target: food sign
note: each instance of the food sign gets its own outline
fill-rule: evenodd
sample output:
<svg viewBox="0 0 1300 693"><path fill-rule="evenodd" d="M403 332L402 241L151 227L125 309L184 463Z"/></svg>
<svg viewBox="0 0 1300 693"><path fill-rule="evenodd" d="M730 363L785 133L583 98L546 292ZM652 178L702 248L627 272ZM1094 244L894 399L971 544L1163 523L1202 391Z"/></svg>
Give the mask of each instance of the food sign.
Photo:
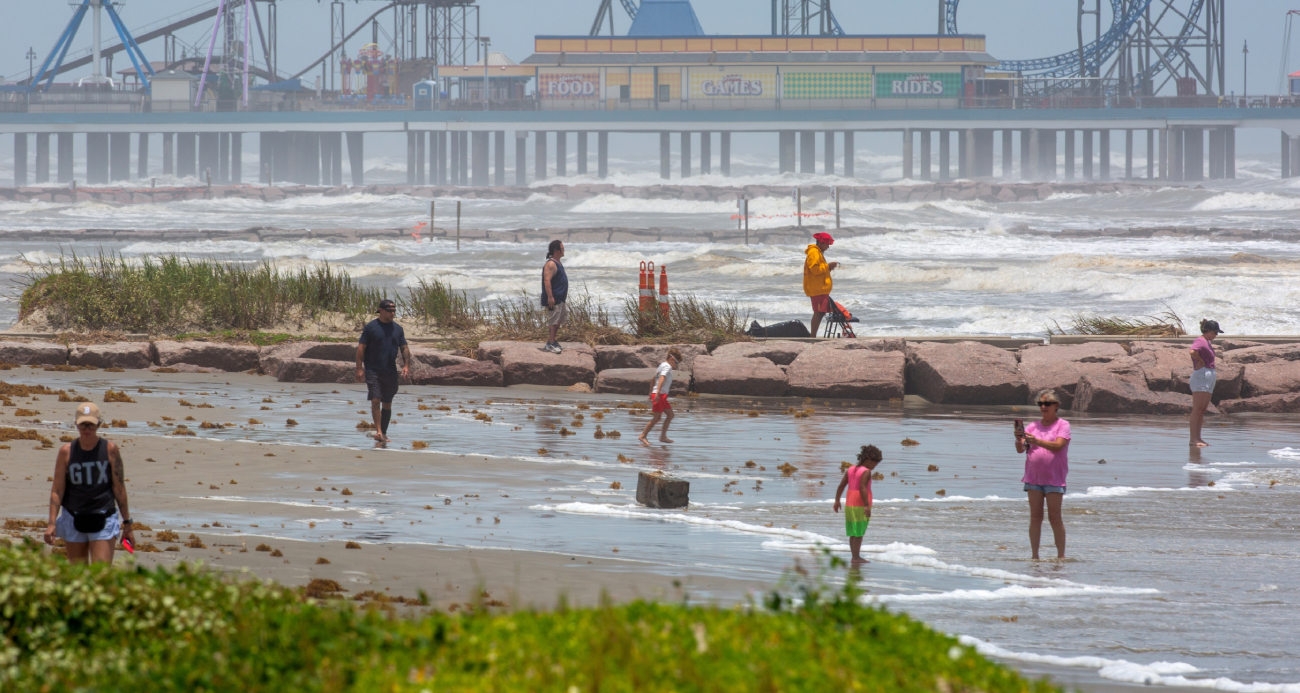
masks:
<svg viewBox="0 0 1300 693"><path fill-rule="evenodd" d="M541 97L555 99L595 99L598 93L600 81L598 73L540 73L538 77Z"/></svg>

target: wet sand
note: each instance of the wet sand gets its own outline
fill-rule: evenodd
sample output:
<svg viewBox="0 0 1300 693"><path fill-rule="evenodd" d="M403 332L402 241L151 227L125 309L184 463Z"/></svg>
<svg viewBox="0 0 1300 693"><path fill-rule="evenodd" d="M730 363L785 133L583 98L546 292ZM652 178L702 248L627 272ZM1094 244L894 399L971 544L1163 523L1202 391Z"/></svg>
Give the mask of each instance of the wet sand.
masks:
<svg viewBox="0 0 1300 693"><path fill-rule="evenodd" d="M422 589L439 609L472 603L481 589L511 607L551 608L562 598L571 604L597 604L604 595L617 601L643 599L731 602L773 587L766 577L745 578L667 570L647 571L642 560L584 553L432 545L399 541L359 542L361 549L345 549L346 540L312 541L289 539L271 533L285 527L243 506L239 522L230 522L227 504L193 497L196 491L233 490L249 498L299 498L304 505L348 501L330 478L355 475L361 467L367 477L382 479L398 494L413 454L393 449L381 451L328 448L302 448L206 440L188 437L133 434L132 430L107 428L103 434L122 448L133 518L153 530L137 532L137 543L151 542L161 550L177 546L179 551L116 553L115 564L151 566L200 561L216 570L252 572L255 576L297 586L316 578L333 579L354 594L368 589L414 599ZM4 519L44 519L59 437L72 434L69 425L35 424L32 417L16 418L10 409L0 410L0 426L34 429L57 443L49 450L32 441L10 441L0 466L0 505ZM241 422L249 418L188 409L134 393L138 404L100 404L107 419L129 416L132 421L161 421L166 415L182 421L192 412L205 420ZM470 462L462 456L433 453L420 455L420 463L472 474L509 473L508 461ZM35 401L22 397L20 406L43 412L38 419L71 418L71 403L57 403L55 397L38 395ZM260 379L242 374L166 374L170 383L202 385ZM283 474L285 469L308 470L324 493ZM174 530L181 538L176 544L156 540L160 530ZM290 521L313 517L314 509L291 508ZM199 535L206 549L185 547L189 534ZM192 516L195 520L181 524L157 519L172 515ZM264 543L284 554L280 558L254 549ZM41 541L40 531L9 532ZM203 523L204 508L212 510L213 519ZM54 382L67 374L48 373ZM57 382L46 383L55 390L65 388ZM209 526L212 520L223 524L222 530ZM80 394L103 398L82 388ZM489 530L496 524L487 516Z"/></svg>

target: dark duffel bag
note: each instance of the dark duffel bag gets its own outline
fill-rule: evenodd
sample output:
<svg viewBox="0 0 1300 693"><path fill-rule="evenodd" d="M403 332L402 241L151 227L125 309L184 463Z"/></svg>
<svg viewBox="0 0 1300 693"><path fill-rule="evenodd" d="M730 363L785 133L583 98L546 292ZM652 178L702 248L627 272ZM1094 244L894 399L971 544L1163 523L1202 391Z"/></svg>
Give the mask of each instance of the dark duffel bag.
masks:
<svg viewBox="0 0 1300 693"><path fill-rule="evenodd" d="M812 336L806 327L799 319L770 325L765 327L758 324L757 321L753 321L750 328L746 333L750 336L755 337L784 338L804 338Z"/></svg>

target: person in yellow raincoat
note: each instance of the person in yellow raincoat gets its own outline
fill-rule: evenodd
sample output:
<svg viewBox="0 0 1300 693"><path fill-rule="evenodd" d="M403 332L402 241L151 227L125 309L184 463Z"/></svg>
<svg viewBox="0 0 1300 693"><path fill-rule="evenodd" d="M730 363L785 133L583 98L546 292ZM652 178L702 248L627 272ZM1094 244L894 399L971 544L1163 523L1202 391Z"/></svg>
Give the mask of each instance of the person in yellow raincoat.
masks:
<svg viewBox="0 0 1300 693"><path fill-rule="evenodd" d="M814 234L815 243L807 246L803 280L805 294L811 299L813 314L811 322L811 333L815 338L822 319L830 310L830 294L832 287L830 272L838 266L838 262L827 262L823 254L834 242L833 238L825 232Z"/></svg>

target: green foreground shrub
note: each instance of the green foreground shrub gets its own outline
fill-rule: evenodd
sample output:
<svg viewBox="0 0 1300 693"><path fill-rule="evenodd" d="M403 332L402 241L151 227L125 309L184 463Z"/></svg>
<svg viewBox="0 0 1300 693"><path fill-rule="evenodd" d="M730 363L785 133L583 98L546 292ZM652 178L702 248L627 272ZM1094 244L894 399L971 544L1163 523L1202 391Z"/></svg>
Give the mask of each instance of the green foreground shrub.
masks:
<svg viewBox="0 0 1300 693"><path fill-rule="evenodd" d="M303 598L301 591L251 579L233 580L186 565L173 571L74 566L29 544L0 548L0 690L13 691L413 691L859 691L1014 692L1052 693L1058 690L1043 681L1033 682L907 617L860 605L851 591L793 607L772 596L764 607L716 608L641 602L595 608L561 608L545 612L443 614L402 619L378 610Z"/></svg>

